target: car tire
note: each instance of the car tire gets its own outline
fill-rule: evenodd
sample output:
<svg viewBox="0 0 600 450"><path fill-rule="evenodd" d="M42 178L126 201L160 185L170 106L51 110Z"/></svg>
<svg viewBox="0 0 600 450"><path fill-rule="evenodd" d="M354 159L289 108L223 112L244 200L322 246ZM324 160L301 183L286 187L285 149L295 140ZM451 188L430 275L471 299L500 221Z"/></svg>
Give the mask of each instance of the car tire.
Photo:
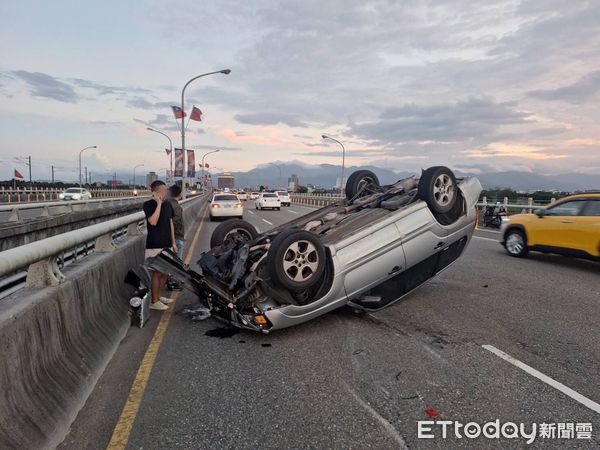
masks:
<svg viewBox="0 0 600 450"><path fill-rule="evenodd" d="M504 245L507 252L510 256L522 258L527 256L529 250L527 244L527 240L525 234L522 230L515 228L506 231L504 241Z"/></svg>
<svg viewBox="0 0 600 450"><path fill-rule="evenodd" d="M278 211L282 208L279 207L275 209L277 210Z"/></svg>
<svg viewBox="0 0 600 450"><path fill-rule="evenodd" d="M259 234L255 227L247 221L240 219L232 219L224 222L218 225L213 232L210 239L210 248L221 246L228 237L235 233L242 235L247 240L255 239Z"/></svg>
<svg viewBox="0 0 600 450"><path fill-rule="evenodd" d="M418 197L422 200L426 202L430 209L435 214L445 214L451 211L454 207L459 197L459 192L455 176L449 168L442 166L435 166L425 170L421 175L418 186Z"/></svg>
<svg viewBox="0 0 600 450"><path fill-rule="evenodd" d="M209 216L211 222L213 222L217 219L215 217L211 216Z"/></svg>
<svg viewBox="0 0 600 450"><path fill-rule="evenodd" d="M279 233L272 241L267 257L266 265L272 279L278 284L284 288L294 292L301 292L318 284L322 279L326 264L326 253L323 244L315 234L305 230L291 229Z"/></svg>
<svg viewBox="0 0 600 450"><path fill-rule="evenodd" d="M373 184L378 187L380 184L378 178L372 171L368 170L359 170L352 173L348 178L346 183L345 192L346 198L349 200L353 199L361 190L365 183L369 183Z"/></svg>

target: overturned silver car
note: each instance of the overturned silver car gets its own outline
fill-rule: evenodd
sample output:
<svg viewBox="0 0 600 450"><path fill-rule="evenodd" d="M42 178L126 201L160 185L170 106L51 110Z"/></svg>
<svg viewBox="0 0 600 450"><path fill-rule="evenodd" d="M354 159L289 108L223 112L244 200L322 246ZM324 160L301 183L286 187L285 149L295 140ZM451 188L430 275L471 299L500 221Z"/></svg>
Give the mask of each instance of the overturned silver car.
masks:
<svg viewBox="0 0 600 450"><path fill-rule="evenodd" d="M475 206L482 188L479 181L472 177L457 179L449 168L439 166L424 170L420 177L410 177L389 185L381 186L375 174L366 170L355 171L347 180L346 198L335 204L321 208L290 222L259 234L251 224L242 220L230 220L219 225L213 232L210 251L204 252L198 262L201 272L188 268L171 252L165 251L149 263L150 267L173 276L198 295L199 301L213 313L237 327L265 332L299 324L347 304L360 309L372 311L389 306L447 267L462 254L469 242L476 224Z"/></svg>

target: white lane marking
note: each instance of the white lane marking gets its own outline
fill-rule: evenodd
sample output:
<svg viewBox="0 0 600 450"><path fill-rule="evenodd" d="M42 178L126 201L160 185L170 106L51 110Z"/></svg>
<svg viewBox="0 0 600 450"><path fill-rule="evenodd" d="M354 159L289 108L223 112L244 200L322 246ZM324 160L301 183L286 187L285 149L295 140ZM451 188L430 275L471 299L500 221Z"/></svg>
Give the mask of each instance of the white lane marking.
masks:
<svg viewBox="0 0 600 450"><path fill-rule="evenodd" d="M400 449L409 449L405 442L402 436L398 432L394 426L385 418L379 414L376 410L363 400L351 387L344 383L346 388L361 407L363 407L373 418L377 420L388 433L392 439L396 441Z"/></svg>
<svg viewBox="0 0 600 450"><path fill-rule="evenodd" d="M473 238L479 239L486 240L498 243L501 242L497 239L496 239L484 237L473 235Z"/></svg>
<svg viewBox="0 0 600 450"><path fill-rule="evenodd" d="M253 211L249 210L247 210L247 212L253 215L255 214Z"/></svg>
<svg viewBox="0 0 600 450"><path fill-rule="evenodd" d="M300 214L298 212L291 210L286 210L289 212L295 214Z"/></svg>
<svg viewBox="0 0 600 450"><path fill-rule="evenodd" d="M476 227L476 230L483 232L495 234L499 234L501 233L500 231L492 230L485 228L480 227Z"/></svg>
<svg viewBox="0 0 600 450"><path fill-rule="evenodd" d="M261 220L265 222L270 225L273 225L273 223L272 223L267 220L263 218Z"/></svg>
<svg viewBox="0 0 600 450"><path fill-rule="evenodd" d="M491 345L482 345L483 348L495 354L506 361L535 377L585 406L600 415L600 405L592 400L582 395L570 388L542 373L522 362L505 353Z"/></svg>

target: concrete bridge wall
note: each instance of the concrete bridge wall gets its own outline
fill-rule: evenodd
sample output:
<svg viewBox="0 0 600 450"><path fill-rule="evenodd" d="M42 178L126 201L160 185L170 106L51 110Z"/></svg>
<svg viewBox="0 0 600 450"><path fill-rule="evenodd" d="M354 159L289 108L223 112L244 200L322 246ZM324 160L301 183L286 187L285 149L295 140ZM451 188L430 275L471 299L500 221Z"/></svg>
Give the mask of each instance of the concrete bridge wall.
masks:
<svg viewBox="0 0 600 450"><path fill-rule="evenodd" d="M23 289L0 301L0 448L51 448L60 443L127 330L129 325L128 300L133 289L122 282L129 269L142 263L145 236L128 238L113 252L95 254L75 263L63 272L68 278L58 286L39 289ZM189 234L205 203L205 197L189 202L184 210L185 221Z"/></svg>

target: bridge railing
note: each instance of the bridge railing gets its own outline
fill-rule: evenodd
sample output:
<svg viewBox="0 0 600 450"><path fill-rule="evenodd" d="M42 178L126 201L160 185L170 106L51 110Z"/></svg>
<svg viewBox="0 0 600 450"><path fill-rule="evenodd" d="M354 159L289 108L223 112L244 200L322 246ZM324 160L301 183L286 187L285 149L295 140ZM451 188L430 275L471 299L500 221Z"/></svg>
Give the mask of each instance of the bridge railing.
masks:
<svg viewBox="0 0 600 450"><path fill-rule="evenodd" d="M30 219L40 217L46 217L78 211L114 206L131 203L136 203L146 199L149 195L143 195L139 196L135 196L93 199L89 200L24 203L0 204L0 223L5 222L19 222L23 220L25 215Z"/></svg>
<svg viewBox="0 0 600 450"><path fill-rule="evenodd" d="M141 211L136 213L103 222L71 231L0 252L0 298L9 294L22 287L36 287L55 286L65 278L60 269L67 263L75 260L92 252L110 252L116 250L118 238L126 236L140 236L145 223L145 214ZM181 203L184 208L187 203L203 199L206 195L199 195L185 199Z"/></svg>
<svg viewBox="0 0 600 450"><path fill-rule="evenodd" d="M57 200L60 193L64 192L65 188L58 189L56 188L33 188L21 187L16 189L3 186L0 186L0 203L10 203L35 202ZM88 188L93 198L126 197L133 196L133 189L100 189ZM137 189L138 193L144 195L150 192L143 189Z"/></svg>
<svg viewBox="0 0 600 450"><path fill-rule="evenodd" d="M291 194L291 199L292 203L300 205L316 207L324 207L339 201L345 197L341 194L334 195L328 194L305 194ZM507 210L508 214L513 213L531 212L535 209L545 207L549 204L537 204L533 202L533 198L529 197L526 203L509 203L508 198L504 198L501 205ZM498 202L488 202L487 198L483 197L482 201L476 204L477 208L481 210L488 206L494 205ZM550 204L554 203L555 199L551 198Z"/></svg>

